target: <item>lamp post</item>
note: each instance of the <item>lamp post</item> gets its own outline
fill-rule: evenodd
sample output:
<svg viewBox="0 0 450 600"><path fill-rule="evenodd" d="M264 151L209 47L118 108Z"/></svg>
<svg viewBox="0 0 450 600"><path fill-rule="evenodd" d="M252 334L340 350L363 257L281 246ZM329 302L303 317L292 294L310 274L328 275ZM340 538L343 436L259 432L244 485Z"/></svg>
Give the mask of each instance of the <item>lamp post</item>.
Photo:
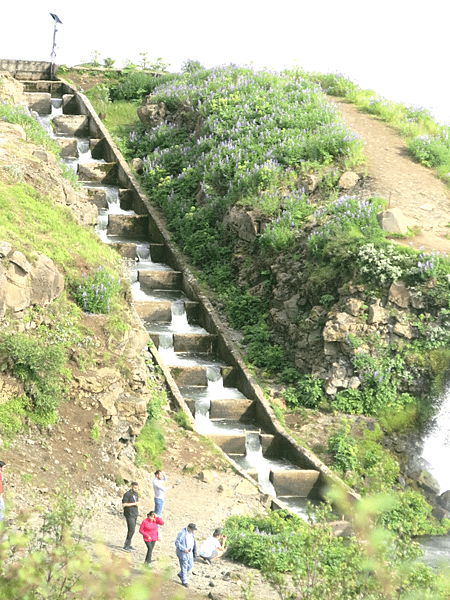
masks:
<svg viewBox="0 0 450 600"><path fill-rule="evenodd" d="M51 55L51 79L53 79L54 75L54 61L56 54L56 49L55 51L56 46L55 37L56 39L57 25L58 23L62 24L62 22L56 14L50 13L51 16L54 20L54 26L53 43Z"/></svg>

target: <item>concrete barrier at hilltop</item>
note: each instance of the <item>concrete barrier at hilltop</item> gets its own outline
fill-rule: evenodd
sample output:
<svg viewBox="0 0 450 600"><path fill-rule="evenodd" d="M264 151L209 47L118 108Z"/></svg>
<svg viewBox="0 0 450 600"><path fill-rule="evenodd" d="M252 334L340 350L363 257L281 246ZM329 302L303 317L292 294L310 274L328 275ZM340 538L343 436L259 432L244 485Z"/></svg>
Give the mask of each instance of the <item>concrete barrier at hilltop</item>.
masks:
<svg viewBox="0 0 450 600"><path fill-rule="evenodd" d="M0 71L8 72L13 78L20 80L32 81L41 80L48 80L52 79L51 74L51 62L14 60L6 59L0 59ZM58 66L54 64L54 71L56 72Z"/></svg>

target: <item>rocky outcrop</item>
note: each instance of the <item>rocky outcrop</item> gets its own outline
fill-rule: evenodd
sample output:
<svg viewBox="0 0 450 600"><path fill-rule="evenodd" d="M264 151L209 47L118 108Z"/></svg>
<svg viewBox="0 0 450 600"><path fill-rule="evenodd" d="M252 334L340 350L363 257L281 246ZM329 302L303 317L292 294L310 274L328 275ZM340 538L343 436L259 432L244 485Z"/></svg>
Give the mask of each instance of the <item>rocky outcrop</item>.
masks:
<svg viewBox="0 0 450 600"><path fill-rule="evenodd" d="M198 138L201 134L201 117L190 103L186 102L177 108L175 111L169 110L164 102L157 102L153 96L149 95L144 97L142 104L137 110L138 117L146 129L153 129L164 123L175 125L183 128L190 134L195 133Z"/></svg>
<svg viewBox="0 0 450 600"><path fill-rule="evenodd" d="M5 100L10 100L16 104L25 103L24 86L22 83L15 79L8 73L4 71L0 71L0 99Z"/></svg>
<svg viewBox="0 0 450 600"><path fill-rule="evenodd" d="M30 254L30 263L22 252L14 251L10 243L3 240L0 244L0 257L2 261L0 265L0 318L5 316L6 311L10 310L17 313L31 306L37 306L44 307L48 305L59 296L64 288L64 277L57 269L53 261L42 253L34 252Z"/></svg>

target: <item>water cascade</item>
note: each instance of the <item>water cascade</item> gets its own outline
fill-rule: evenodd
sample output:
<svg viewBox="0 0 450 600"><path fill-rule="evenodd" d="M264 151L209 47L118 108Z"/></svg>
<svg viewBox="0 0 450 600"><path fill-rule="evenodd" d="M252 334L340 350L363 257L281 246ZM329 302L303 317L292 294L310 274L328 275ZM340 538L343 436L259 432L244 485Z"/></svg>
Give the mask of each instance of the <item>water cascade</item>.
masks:
<svg viewBox="0 0 450 600"><path fill-rule="evenodd" d="M425 467L432 475L440 487L441 493L450 489L450 472L448 466L450 463L450 388L448 388L444 394L438 411L428 432L423 441L422 459L427 463Z"/></svg>
<svg viewBox="0 0 450 600"><path fill-rule="evenodd" d="M276 498L276 491L271 481L271 469L300 469L286 460L265 459L261 442L261 429L257 424L240 417L233 403L231 410L220 413L227 400L236 400L236 405L242 404L247 407L253 403L238 388L224 385L222 370L226 365L212 350L213 342L208 339L207 351L174 352L174 334L195 334L215 337L199 325L189 323L185 302L189 299L175 286L162 285L170 289L155 289L155 282L165 281L152 275L152 271L174 271L166 264L152 262L150 242L120 237L116 235L108 235L109 215L137 215L133 210L123 210L120 205L119 187L84 181L84 187L104 190L107 207L99 209L98 235L105 243L123 243L134 244L136 248L136 257L126 260L134 302L148 305L151 301L158 303L158 310L165 312L164 304L170 301L170 319L152 322L155 317L143 318L144 325L149 334L157 337L159 352L166 366L194 367L194 372L205 370L204 376L207 383L196 384L188 386L179 385L179 390L187 403L191 403L198 430L203 433L212 433L236 439L238 444L245 443L245 450L239 456L243 468L257 473L258 481L262 489ZM80 171L77 165L87 163L105 163L104 159L93 159L90 150L90 139L82 138L77 141L77 157L65 159L76 174ZM66 137L54 135L50 120L54 116L63 114L61 99L54 99L48 125L52 137ZM216 402L215 414L239 416L211 418L212 402ZM295 506L292 511L303 514L303 510ZM143 278L140 283L140 270Z"/></svg>
<svg viewBox="0 0 450 600"><path fill-rule="evenodd" d="M248 465L248 470L256 470L258 482L265 491L275 497L277 496L275 489L270 480L270 474L271 468L270 464L263 456L262 446L260 440L260 432L254 432L246 431L246 439L245 450L246 448L245 460Z"/></svg>

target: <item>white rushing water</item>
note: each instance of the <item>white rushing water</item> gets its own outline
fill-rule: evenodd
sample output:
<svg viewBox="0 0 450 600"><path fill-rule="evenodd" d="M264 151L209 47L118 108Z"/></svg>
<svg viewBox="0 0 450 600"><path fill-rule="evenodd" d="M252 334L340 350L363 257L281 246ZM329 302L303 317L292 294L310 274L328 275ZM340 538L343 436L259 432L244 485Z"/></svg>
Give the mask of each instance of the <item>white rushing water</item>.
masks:
<svg viewBox="0 0 450 600"><path fill-rule="evenodd" d="M450 489L450 471L449 467L450 463L450 388L447 388L442 398L439 409L433 421L433 424L423 441L423 446L422 457L428 464L427 470L431 473L439 485L441 493Z"/></svg>

